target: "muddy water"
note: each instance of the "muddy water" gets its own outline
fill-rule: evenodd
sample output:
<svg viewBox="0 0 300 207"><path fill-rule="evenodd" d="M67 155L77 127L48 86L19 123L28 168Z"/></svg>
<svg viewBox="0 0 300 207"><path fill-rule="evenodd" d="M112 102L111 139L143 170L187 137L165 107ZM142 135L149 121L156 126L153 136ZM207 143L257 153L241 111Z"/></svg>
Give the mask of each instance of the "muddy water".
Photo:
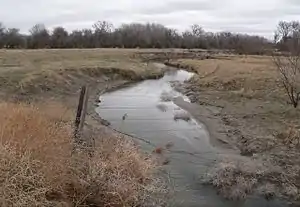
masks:
<svg viewBox="0 0 300 207"><path fill-rule="evenodd" d="M211 145L208 134L202 124L193 119L189 121L179 120L174 120L174 114L181 114L185 111L180 108L171 101L167 101L172 97L182 96L188 102L188 98L173 90L169 81L183 81L191 78L194 74L181 70L172 70L167 72L164 77L158 80L147 80L127 88L105 94L100 97L101 101L100 107L96 109L99 115L111 123L111 127L117 130L130 135L141 138L151 143L141 143L146 150L153 150L155 146L168 146L169 150L164 151L163 155L169 163L165 168L168 177L175 191L174 197L171 201L171 206L184 206L191 207L195 206L216 207L231 207L254 206L258 207L271 206L283 206L278 202L271 203L259 198L252 198L242 202L234 202L225 200L216 194L215 190L207 186L202 185L199 178L212 166L217 162L220 155L218 149Z"/></svg>

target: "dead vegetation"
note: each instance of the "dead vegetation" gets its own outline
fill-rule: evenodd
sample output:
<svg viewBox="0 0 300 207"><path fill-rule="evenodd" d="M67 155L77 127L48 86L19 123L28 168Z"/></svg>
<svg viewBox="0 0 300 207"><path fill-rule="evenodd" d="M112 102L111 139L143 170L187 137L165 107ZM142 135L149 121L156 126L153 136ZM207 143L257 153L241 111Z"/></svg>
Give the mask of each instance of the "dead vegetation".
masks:
<svg viewBox="0 0 300 207"><path fill-rule="evenodd" d="M265 86L271 81L273 82L277 80L277 72L272 64L272 60L270 57L248 56L249 57L241 56L227 56L226 59L221 56L217 56L213 59L201 60L184 59L180 59L175 62L181 64L188 65L196 70L199 75L198 77L195 77L194 81L199 81L198 83L202 88L222 90L226 91L231 90L231 91L250 88L254 90L263 88ZM259 81L260 85L254 84ZM267 80L268 82L261 84Z"/></svg>
<svg viewBox="0 0 300 207"><path fill-rule="evenodd" d="M141 59L137 57L133 57L135 50L99 49L67 49L65 50L0 50L0 83L1 91L7 94L12 92L16 96L29 96L33 94L40 94L44 92L58 94L74 93L76 88L81 85L86 83L93 84L100 84L109 86L112 81L119 81L128 82L152 78L161 77L163 74L160 67L152 63L147 64Z"/></svg>
<svg viewBox="0 0 300 207"><path fill-rule="evenodd" d="M226 198L232 200L242 200L255 193L260 195L268 199L272 199L276 197L283 197L289 201L296 201L300 198L299 187L296 177L299 173L299 166L287 167L281 166L283 167L277 166L269 162L262 162L262 160L258 158L259 159L247 159L241 160L237 159L225 160L217 165L214 169L210 170L204 177L204 183L213 185L218 191L221 194Z"/></svg>
<svg viewBox="0 0 300 207"><path fill-rule="evenodd" d="M133 141L128 138L112 132L97 123L90 125L89 123L94 121L92 117L88 116L88 129L83 135L94 141L95 150L91 158L90 149L74 150L72 139L72 124L69 120L74 120L74 111L66 107L75 108L78 90L82 85L89 84L99 90L104 91L123 84L150 78L157 78L163 75L162 69L153 63L145 64L142 59L133 56L136 50L93 49L73 50L2 50L0 62L0 97L17 103L0 103L0 149L0 168L0 206L162 206L166 203L167 188L162 180L156 176L157 170L157 163L149 156L140 151ZM28 102L34 105L18 104L20 102ZM55 101L64 102L64 106Z"/></svg>
<svg viewBox="0 0 300 207"><path fill-rule="evenodd" d="M73 148L72 141L72 130L66 108L53 107L52 110L46 110L42 105L38 106L18 104L0 103L0 132L1 136L0 145L0 202L1 206L129 206L159 206L164 205L166 193L165 187L162 181L155 177L156 168L153 160L138 150L134 143L124 137L113 135L104 138L104 133L97 131L89 133L96 141L96 147L92 158L83 151L72 152ZM57 114L65 114L62 118ZM53 116L54 109L57 116Z"/></svg>
<svg viewBox="0 0 300 207"><path fill-rule="evenodd" d="M157 106L156 106L160 111L165 112L168 110L168 106L162 103L161 104L157 104Z"/></svg>
<svg viewBox="0 0 300 207"><path fill-rule="evenodd" d="M191 120L191 116L188 112L184 111L180 111L175 113L173 118L174 118L175 121L182 120L188 122Z"/></svg>
<svg viewBox="0 0 300 207"><path fill-rule="evenodd" d="M165 92L162 92L160 96L160 100L163 102L169 102L173 101L174 97L174 94L170 93L172 92L163 91Z"/></svg>
<svg viewBox="0 0 300 207"><path fill-rule="evenodd" d="M208 179L206 182L210 183L217 188L220 193L227 198L233 200L237 200L244 199L250 194L251 194L258 183L258 180L255 171L256 166L245 168L245 165L227 162L223 162L218 165L214 170L207 175Z"/></svg>
<svg viewBox="0 0 300 207"><path fill-rule="evenodd" d="M233 143L240 151L241 155L248 156L256 162L269 163L261 168L266 172L258 176L256 172L249 174L245 167L241 167L236 163L232 163L218 168L219 170L212 178L210 183L217 187L221 193L230 198L243 198L248 195L261 190L270 196L275 194L266 190L263 185L273 186L276 196L282 196L291 201L298 201L300 185L297 179L297 173L300 165L299 142L299 123L300 112L298 108L295 109L287 100L287 95L285 90L282 86L282 81L271 56L229 56L225 58L222 56L217 56L212 60L181 59L171 62L177 64L189 65L198 71L198 76L195 76L183 86L180 90L188 95L192 102L205 106L214 107L217 109L213 116L221 120L225 127L224 133L228 139L228 143ZM281 169L275 172L270 169ZM289 190L284 186L289 186ZM241 186L236 188L233 186ZM230 192L234 194L227 194Z"/></svg>
<svg viewBox="0 0 300 207"><path fill-rule="evenodd" d="M273 60L279 73L281 79L282 85L285 90L289 100L294 107L297 108L300 97L300 87L299 83L300 77L300 52L299 47L300 27L300 23L295 21L291 22L280 22L275 33L274 43L282 50L286 53L283 55L279 55L275 53L273 56Z"/></svg>

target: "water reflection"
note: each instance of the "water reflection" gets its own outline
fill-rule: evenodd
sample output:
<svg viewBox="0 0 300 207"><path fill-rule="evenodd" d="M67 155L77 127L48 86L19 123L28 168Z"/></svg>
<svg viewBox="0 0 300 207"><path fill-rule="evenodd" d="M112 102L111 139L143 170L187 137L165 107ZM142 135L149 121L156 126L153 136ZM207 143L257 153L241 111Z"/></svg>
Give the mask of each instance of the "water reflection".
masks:
<svg viewBox="0 0 300 207"><path fill-rule="evenodd" d="M105 94L101 96L102 103L97 111L102 118L108 120L113 128L124 133L139 137L150 142L156 146L167 146L168 143L172 143L165 152L164 156L168 159L168 163L165 167L168 172L168 177L172 178L175 186L175 193L173 202L170 206L185 206L189 207L196 206L211 206L215 207L219 206L226 207L233 206L242 207L255 206L259 207L272 206L283 206L278 202L272 203L256 198L252 198L244 202L236 202L226 201L216 194L215 190L207 186L200 184L200 177L206 172L209 167L213 166L218 159L218 152L210 144L208 134L202 125L194 120L190 115L172 102L173 97L182 96L185 100L189 99L173 89L170 84L170 81L178 81L182 82L192 77L193 73L181 70L168 70L164 77L158 80L147 80L128 88L124 88L117 91ZM152 151L154 146L142 143L142 147L146 150Z"/></svg>

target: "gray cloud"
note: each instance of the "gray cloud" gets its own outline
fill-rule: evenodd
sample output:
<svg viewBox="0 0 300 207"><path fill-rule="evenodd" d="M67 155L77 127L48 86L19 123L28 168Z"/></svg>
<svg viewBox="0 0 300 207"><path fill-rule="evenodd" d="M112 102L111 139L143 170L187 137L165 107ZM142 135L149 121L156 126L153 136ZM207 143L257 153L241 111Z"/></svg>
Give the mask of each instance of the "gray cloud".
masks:
<svg viewBox="0 0 300 207"><path fill-rule="evenodd" d="M225 2L220 0L210 1L204 0L200 1L194 0L177 0L173 1L166 1L162 6L142 9L143 10L139 13L154 15L161 14L166 14L178 12L191 11L211 11L216 9L216 3L220 4L219 5L224 3Z"/></svg>
<svg viewBox="0 0 300 207"><path fill-rule="evenodd" d="M300 6L300 2L297 0L287 0L286 3L289 4L296 6Z"/></svg>
<svg viewBox="0 0 300 207"><path fill-rule="evenodd" d="M0 0L0 20L8 27L16 27L20 28L22 32L26 32L32 26L37 23L44 23L50 28L59 25L65 26L68 30L76 29L80 29L84 27L89 27L98 20L107 20L112 22L117 26L122 23L135 22L154 22L163 24L167 26L171 26L181 31L187 29L191 24L196 23L202 25L207 31L222 31L222 30L263 35L270 38L279 20L288 20L299 19L300 15L300 0L253 0L249 1L235 0L150 0L146 1L134 0L111 0L107 1L91 0L54 0L50 1L30 0L25 1L21 0Z"/></svg>

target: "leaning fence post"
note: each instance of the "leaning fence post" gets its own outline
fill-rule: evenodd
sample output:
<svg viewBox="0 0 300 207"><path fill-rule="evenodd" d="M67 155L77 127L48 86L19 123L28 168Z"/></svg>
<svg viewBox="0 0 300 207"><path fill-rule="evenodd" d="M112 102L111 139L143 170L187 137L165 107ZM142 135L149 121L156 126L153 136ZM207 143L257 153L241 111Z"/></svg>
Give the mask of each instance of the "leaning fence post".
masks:
<svg viewBox="0 0 300 207"><path fill-rule="evenodd" d="M83 129L85 121L86 114L87 112L87 108L89 96L89 90L88 86L86 86L84 98L82 110L81 117L80 116L79 132L81 133Z"/></svg>
<svg viewBox="0 0 300 207"><path fill-rule="evenodd" d="M81 89L78 105L77 110L74 129L74 138L76 143L78 144L79 142L79 132L80 132L79 130L81 119L84 102L84 98L86 93L86 86L83 86Z"/></svg>

